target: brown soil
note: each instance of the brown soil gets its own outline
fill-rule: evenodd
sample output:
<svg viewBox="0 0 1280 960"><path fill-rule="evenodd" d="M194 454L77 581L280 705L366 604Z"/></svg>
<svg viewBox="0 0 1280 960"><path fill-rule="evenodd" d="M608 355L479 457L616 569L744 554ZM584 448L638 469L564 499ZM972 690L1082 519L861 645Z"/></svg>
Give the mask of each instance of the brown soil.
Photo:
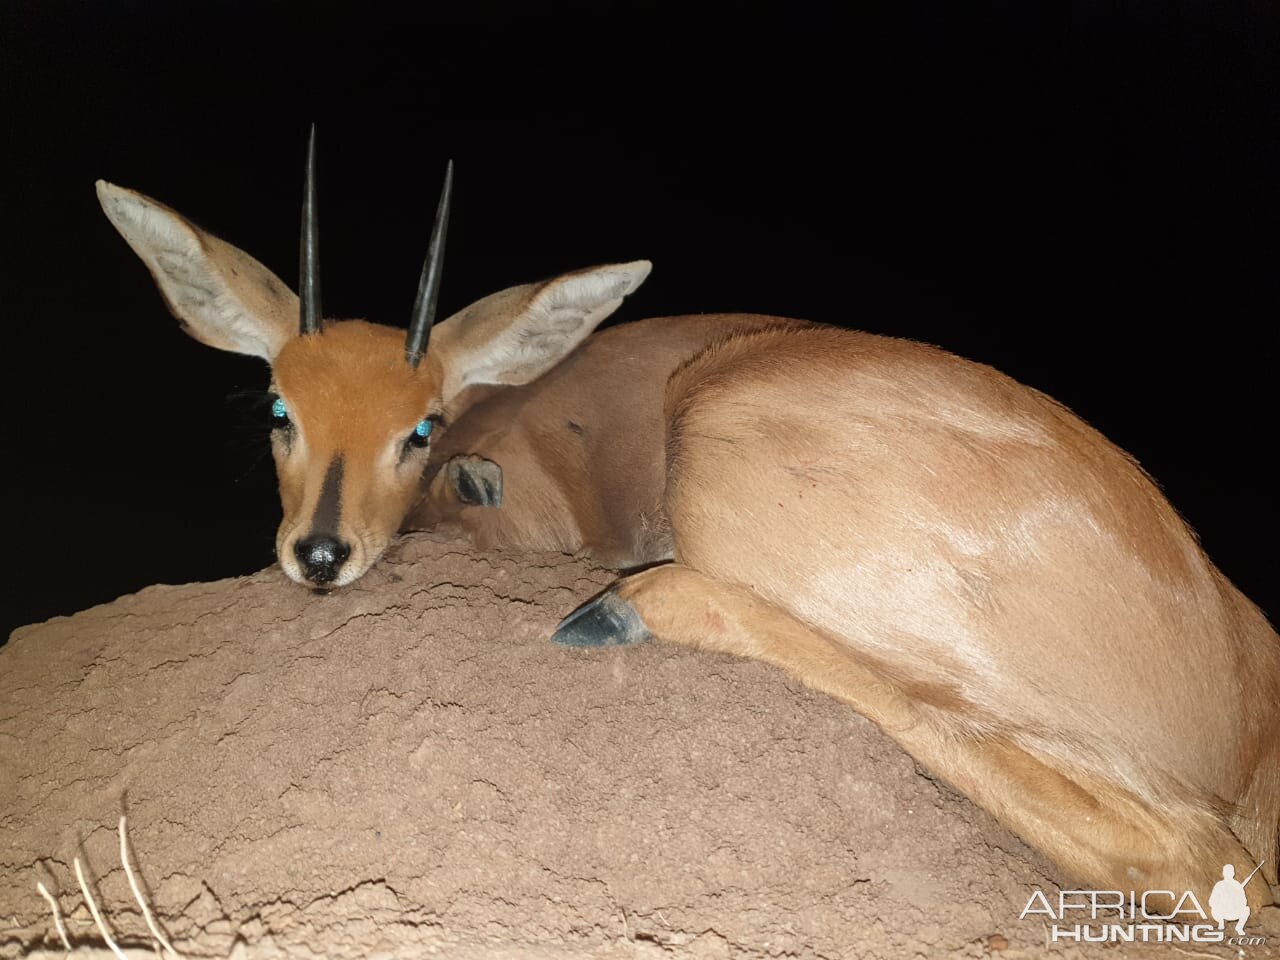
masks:
<svg viewBox="0 0 1280 960"><path fill-rule="evenodd" d="M0 658L0 957L54 944L49 913L34 888L38 879L59 894L81 943L94 939L72 877L71 859L81 853L123 940L147 942L116 853L115 820L127 810L132 846L162 923L191 955L512 958L1028 956L1044 952L1044 925L1017 917L1035 886L1054 894L1050 865L967 800L920 773L913 761L866 720L766 665L655 644L597 651L562 650L546 640L558 619L613 578L586 562L558 555L502 556L432 535L416 535L350 589L319 598L287 582L277 569L218 583L155 587L74 616L18 630ZM1081 960L1103 951L1059 944L1054 951Z"/></svg>

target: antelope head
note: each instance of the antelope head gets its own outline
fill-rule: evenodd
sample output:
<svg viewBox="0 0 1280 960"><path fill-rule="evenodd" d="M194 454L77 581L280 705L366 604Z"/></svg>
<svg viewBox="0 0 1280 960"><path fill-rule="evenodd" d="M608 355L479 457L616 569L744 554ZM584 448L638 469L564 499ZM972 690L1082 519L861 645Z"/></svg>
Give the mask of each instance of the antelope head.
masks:
<svg viewBox="0 0 1280 960"><path fill-rule="evenodd" d="M309 145L303 208L299 297L255 258L200 229L167 206L136 192L98 180L97 193L106 215L147 266L172 313L195 339L218 349L260 357L271 365L269 416L283 515L276 539L277 556L289 578L322 589L349 584L366 572L382 553L422 494L421 481L431 444L469 405L468 388L483 385L523 385L536 379L564 358L644 280L652 266L647 261L601 266L494 293L434 325L451 191L452 163L448 167L408 332L359 320L325 320L320 310L314 128Z"/></svg>

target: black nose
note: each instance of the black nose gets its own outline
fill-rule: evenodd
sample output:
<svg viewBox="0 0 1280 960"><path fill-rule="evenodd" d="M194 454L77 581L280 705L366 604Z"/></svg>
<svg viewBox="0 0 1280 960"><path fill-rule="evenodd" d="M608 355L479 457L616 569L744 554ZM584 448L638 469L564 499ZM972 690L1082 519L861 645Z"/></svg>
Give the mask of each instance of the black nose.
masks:
<svg viewBox="0 0 1280 960"><path fill-rule="evenodd" d="M329 583L337 578L338 572L350 555L350 547L333 536L326 534L308 536L296 542L294 548L294 553L302 567L304 575L308 580L318 584Z"/></svg>

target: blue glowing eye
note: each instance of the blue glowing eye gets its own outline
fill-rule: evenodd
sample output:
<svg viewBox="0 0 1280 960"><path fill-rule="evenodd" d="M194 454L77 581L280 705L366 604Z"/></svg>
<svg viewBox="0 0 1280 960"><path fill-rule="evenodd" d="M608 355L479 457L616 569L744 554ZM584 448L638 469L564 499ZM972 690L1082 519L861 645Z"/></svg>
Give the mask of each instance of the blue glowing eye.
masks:
<svg viewBox="0 0 1280 960"><path fill-rule="evenodd" d="M434 427L434 421L430 418L425 418L418 422L413 431L408 437L406 441L407 446L420 449L428 447L429 442L429 438Z"/></svg>
<svg viewBox="0 0 1280 960"><path fill-rule="evenodd" d="M272 401L271 412L273 417L280 420L284 420L288 418L288 413L286 405L282 398L277 397Z"/></svg>

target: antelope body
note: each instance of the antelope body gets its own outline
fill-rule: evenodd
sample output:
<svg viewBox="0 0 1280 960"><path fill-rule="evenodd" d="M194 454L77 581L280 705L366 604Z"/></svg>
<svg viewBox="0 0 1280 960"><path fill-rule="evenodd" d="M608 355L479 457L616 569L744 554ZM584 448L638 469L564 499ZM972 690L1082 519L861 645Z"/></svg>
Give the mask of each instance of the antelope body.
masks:
<svg viewBox="0 0 1280 960"><path fill-rule="evenodd" d="M925 766L951 782L1082 881L1103 890L1207 893L1226 863L1243 876L1257 861L1274 884L1280 799L1280 641L1261 613L1209 562L1187 527L1133 460L1060 405L994 371L924 345L773 318L731 315L647 320L586 337L648 275L648 262L605 266L494 294L430 329L444 215L440 215L410 334L358 321L322 323L314 279L314 190L303 260L303 302L261 264L145 196L99 183L105 212L148 266L172 310L202 342L267 359L284 424L272 432L284 513L276 548L286 572L297 581L337 587L364 573L399 527L458 522L484 544L591 551L616 568L675 558L627 578L565 619L554 639L575 646L658 638L766 660L853 706L881 726ZM348 547L349 557L315 548L316 530ZM1246 890L1255 907L1272 899L1258 880Z"/></svg>
<svg viewBox="0 0 1280 960"><path fill-rule="evenodd" d="M675 561L628 577L565 619L554 638L570 646L632 642L650 637L767 660L869 716L930 770L947 779L1092 888L1121 891L1195 891L1203 900L1228 862L1242 874L1263 858L1273 883L1280 802L1280 641L1261 612L1212 565L1185 524L1134 461L1062 406L992 370L925 345L829 328L781 326L729 338L702 351L671 378L666 391L667 512ZM1247 891L1255 906L1271 902L1271 891L1257 881Z"/></svg>

